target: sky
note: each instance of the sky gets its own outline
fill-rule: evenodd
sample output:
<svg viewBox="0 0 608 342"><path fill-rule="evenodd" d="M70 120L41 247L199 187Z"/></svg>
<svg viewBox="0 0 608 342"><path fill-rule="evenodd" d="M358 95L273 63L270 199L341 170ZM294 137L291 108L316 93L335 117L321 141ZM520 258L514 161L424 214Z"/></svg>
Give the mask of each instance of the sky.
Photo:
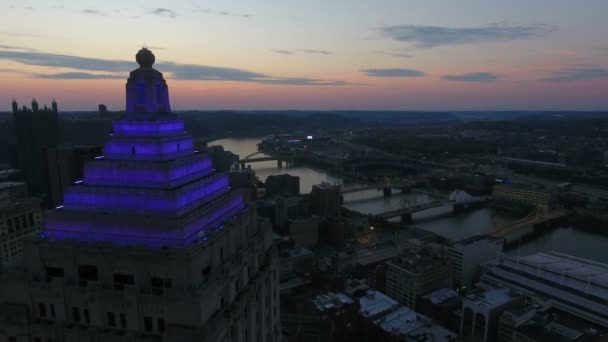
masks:
<svg viewBox="0 0 608 342"><path fill-rule="evenodd" d="M107 104L109 110L124 110L124 87L129 71L138 67L133 57L142 46L148 47L156 56L155 68L163 73L168 82L173 109L306 110L608 110L608 0L327 0L117 1L53 1L3 0L0 9L0 110L9 110L13 97L21 104L35 98L42 104L49 104L54 97L62 110L96 110L99 103Z"/></svg>

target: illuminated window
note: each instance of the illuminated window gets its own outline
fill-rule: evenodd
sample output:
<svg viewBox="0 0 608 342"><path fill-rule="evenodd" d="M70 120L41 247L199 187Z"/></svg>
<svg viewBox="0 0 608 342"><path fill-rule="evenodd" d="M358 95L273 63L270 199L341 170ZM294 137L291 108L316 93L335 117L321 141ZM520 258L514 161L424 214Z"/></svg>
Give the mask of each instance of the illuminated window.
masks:
<svg viewBox="0 0 608 342"><path fill-rule="evenodd" d="M136 90L137 104L140 105L145 105L146 103L146 96L145 85L138 85L136 86Z"/></svg>

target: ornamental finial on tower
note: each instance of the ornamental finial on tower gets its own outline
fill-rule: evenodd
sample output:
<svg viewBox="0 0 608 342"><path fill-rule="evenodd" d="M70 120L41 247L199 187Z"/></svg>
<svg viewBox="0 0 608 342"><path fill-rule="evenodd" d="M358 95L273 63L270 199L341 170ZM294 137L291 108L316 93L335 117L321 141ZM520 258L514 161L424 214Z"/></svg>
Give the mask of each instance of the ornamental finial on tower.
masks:
<svg viewBox="0 0 608 342"><path fill-rule="evenodd" d="M136 60L140 67L152 67L155 61L155 57L153 53L145 47L141 49L140 49L136 55Z"/></svg>

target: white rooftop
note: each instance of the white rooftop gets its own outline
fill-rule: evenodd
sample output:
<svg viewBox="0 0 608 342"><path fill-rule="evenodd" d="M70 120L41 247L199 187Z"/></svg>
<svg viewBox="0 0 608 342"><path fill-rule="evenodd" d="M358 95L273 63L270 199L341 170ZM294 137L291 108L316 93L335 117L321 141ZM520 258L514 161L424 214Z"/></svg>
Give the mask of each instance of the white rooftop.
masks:
<svg viewBox="0 0 608 342"><path fill-rule="evenodd" d="M457 336L454 333L438 325L428 318L419 314L408 307L402 306L396 310L374 321L375 324L385 331L395 336L402 336L406 335L412 337L418 336L417 341L452 341Z"/></svg>
<svg viewBox="0 0 608 342"><path fill-rule="evenodd" d="M328 292L330 293L320 295L315 298L313 302L317 308L321 311L329 310L335 307L340 307L344 305L349 305L355 302L354 300L344 293L338 293Z"/></svg>
<svg viewBox="0 0 608 342"><path fill-rule="evenodd" d="M479 305L483 305L492 308L498 307L505 304L514 299L514 297L509 289L498 287L485 290L479 290L470 294L466 296L466 299L475 303Z"/></svg>
<svg viewBox="0 0 608 342"><path fill-rule="evenodd" d="M369 289L365 295L359 298L360 309L360 313L363 317L367 318L372 317L398 306L398 302L382 293L374 290Z"/></svg>
<svg viewBox="0 0 608 342"><path fill-rule="evenodd" d="M608 301L608 264L593 261L555 252L543 253L542 252L523 257L506 257L502 260L502 264L511 268L516 269L558 284L578 290L584 290L584 292L595 295Z"/></svg>
<svg viewBox="0 0 608 342"><path fill-rule="evenodd" d="M426 298L430 300L433 304L437 304L442 303L447 300L458 296L457 292L451 289L447 288L442 288L437 290L436 290L424 296Z"/></svg>

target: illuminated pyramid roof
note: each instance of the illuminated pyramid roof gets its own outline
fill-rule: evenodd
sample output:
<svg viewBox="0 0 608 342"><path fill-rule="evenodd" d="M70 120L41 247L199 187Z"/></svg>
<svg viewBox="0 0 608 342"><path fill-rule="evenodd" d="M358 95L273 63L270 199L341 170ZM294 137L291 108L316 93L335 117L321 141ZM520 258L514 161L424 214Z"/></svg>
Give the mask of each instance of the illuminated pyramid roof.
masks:
<svg viewBox="0 0 608 342"><path fill-rule="evenodd" d="M84 179L65 191L64 204L47 217L43 237L52 240L74 240L94 242L109 242L122 245L143 244L150 246L183 246L200 241L213 231L220 229L227 220L234 219L245 207L241 194L230 189L227 175L214 172L210 156L194 151L192 137L185 132L183 121L171 112L167 85L161 72L152 68L155 58L151 51L144 48L137 53L136 60L141 66L130 73L126 86L126 115L121 119L113 122L113 133L104 148L104 155L85 164Z"/></svg>

